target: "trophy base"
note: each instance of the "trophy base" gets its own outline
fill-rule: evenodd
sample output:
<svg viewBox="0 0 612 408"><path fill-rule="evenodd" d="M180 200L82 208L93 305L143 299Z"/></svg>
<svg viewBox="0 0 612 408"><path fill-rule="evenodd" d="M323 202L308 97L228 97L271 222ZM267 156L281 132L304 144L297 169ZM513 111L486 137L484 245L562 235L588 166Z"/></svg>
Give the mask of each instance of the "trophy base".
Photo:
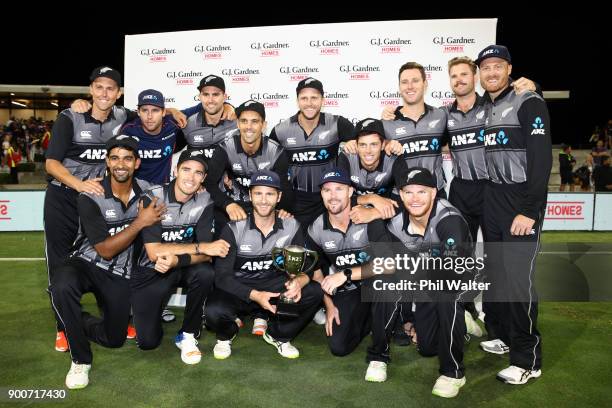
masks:
<svg viewBox="0 0 612 408"><path fill-rule="evenodd" d="M299 317L299 308L297 303L293 302L288 302L281 298L272 298L270 302L272 304L276 304L276 314L280 316L291 317ZM277 299L274 302L273 299Z"/></svg>

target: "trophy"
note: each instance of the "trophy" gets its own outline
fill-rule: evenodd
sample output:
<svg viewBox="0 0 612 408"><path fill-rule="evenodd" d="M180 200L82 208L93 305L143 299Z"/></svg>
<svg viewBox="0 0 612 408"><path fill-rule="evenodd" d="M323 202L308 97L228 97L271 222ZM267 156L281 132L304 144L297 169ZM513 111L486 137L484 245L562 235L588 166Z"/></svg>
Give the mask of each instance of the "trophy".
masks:
<svg viewBox="0 0 612 408"><path fill-rule="evenodd" d="M300 274L304 274L311 271L317 263L318 259L318 253L314 251L309 250L297 245L290 245L283 248L274 247L271 252L273 263L276 268L288 274L290 281ZM295 305L295 301L281 294L277 302L277 314L281 315L297 317L298 315ZM310 265L306 266L308 258L312 259Z"/></svg>

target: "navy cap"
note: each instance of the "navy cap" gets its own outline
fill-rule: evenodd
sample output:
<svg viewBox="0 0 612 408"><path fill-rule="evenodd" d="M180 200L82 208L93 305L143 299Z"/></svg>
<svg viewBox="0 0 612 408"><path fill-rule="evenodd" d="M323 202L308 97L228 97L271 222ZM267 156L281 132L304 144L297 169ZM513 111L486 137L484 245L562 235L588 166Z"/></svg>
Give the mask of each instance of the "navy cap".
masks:
<svg viewBox="0 0 612 408"><path fill-rule="evenodd" d="M238 119L242 113L246 111L253 111L259 113L263 120L265 121L266 116L265 112L265 108L263 104L257 101L253 100L249 100L239 105L235 110L235 114Z"/></svg>
<svg viewBox="0 0 612 408"><path fill-rule="evenodd" d="M207 168L208 168L205 156L204 150L198 149L186 149L181 153L177 162L177 168L185 161L193 160L201 163L204 167L204 171L207 172Z"/></svg>
<svg viewBox="0 0 612 408"><path fill-rule="evenodd" d="M420 185L433 188L437 188L436 180L432 174L428 169L420 167L413 167L399 173L395 178L395 183L397 188L401 188L407 185Z"/></svg>
<svg viewBox="0 0 612 408"><path fill-rule="evenodd" d="M156 90L152 89L148 89L141 92L138 96L138 107L145 105L151 105L156 106L161 108L165 108L165 103L164 98L162 93Z"/></svg>
<svg viewBox="0 0 612 408"><path fill-rule="evenodd" d="M494 57L506 60L511 65L511 56L509 52L508 48L502 45L490 45L485 48L478 54L478 58L474 61L476 65L480 66L480 65L485 59Z"/></svg>
<svg viewBox="0 0 612 408"><path fill-rule="evenodd" d="M342 169L338 168L331 168L323 174L321 178L319 183L319 187L326 183L330 182L334 182L350 186L352 185L351 181L347 172Z"/></svg>
<svg viewBox="0 0 612 408"><path fill-rule="evenodd" d="M358 136L364 134L370 134L375 133L379 135L384 139L385 137L385 133L382 121L377 119L370 118L366 118L358 122L355 127L355 135Z"/></svg>
<svg viewBox="0 0 612 408"><path fill-rule="evenodd" d="M102 66L95 68L92 72L90 76L90 83L94 82L96 78L102 77L106 77L111 79L116 82L118 87L121 87L121 74L116 70L110 67L106 66Z"/></svg>
<svg viewBox="0 0 612 408"><path fill-rule="evenodd" d="M140 140L138 137L129 135L118 135L113 137L106 142L106 146L107 155L114 147L122 147L135 152L135 156L139 158L138 148L138 144Z"/></svg>
<svg viewBox="0 0 612 408"><path fill-rule="evenodd" d="M324 96L323 86L322 82L314 78L310 77L304 79L299 82L296 88L296 94L299 95L300 91L305 88L312 88L317 90L322 94L320 95Z"/></svg>
<svg viewBox="0 0 612 408"><path fill-rule="evenodd" d="M252 175L250 181L250 188L257 186L266 186L276 188L277 190L281 189L280 183L280 179L277 173L272 171L266 170L259 170Z"/></svg>
<svg viewBox="0 0 612 408"><path fill-rule="evenodd" d="M220 77L215 75L207 75L206 77L202 78L199 85L197 89L198 89L200 92L203 87L209 86L213 86L218 88L224 92L226 91L224 79Z"/></svg>

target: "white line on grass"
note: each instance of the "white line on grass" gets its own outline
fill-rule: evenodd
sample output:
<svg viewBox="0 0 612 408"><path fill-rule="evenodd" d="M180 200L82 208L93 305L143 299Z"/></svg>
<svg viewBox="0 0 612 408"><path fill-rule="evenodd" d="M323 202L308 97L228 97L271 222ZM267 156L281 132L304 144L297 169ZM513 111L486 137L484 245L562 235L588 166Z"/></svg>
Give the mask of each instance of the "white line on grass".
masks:
<svg viewBox="0 0 612 408"><path fill-rule="evenodd" d="M5 261L45 261L45 258L0 258L0 262Z"/></svg>

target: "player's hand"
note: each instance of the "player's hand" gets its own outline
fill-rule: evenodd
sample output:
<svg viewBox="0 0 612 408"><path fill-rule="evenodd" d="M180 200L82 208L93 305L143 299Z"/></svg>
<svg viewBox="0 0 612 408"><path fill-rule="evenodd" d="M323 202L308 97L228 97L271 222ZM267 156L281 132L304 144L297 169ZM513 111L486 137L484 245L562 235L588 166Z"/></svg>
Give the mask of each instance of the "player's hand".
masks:
<svg viewBox="0 0 612 408"><path fill-rule="evenodd" d="M269 303L271 298L278 297L281 293L275 293L271 292L263 291L252 290L251 293L250 298L257 303L264 309L269 311L275 314L276 312L276 306Z"/></svg>
<svg viewBox="0 0 612 408"><path fill-rule="evenodd" d="M510 231L512 235L522 236L535 234L533 227L535 220L520 214L518 214L514 219L512 223Z"/></svg>
<svg viewBox="0 0 612 408"><path fill-rule="evenodd" d="M350 215L351 221L355 224L363 224L368 223L376 219L380 218L380 212L373 208L367 208L363 206L359 205L351 208Z"/></svg>
<svg viewBox="0 0 612 408"><path fill-rule="evenodd" d="M517 80L513 81L514 82L510 85L513 87L516 94L519 94L529 90L535 92L536 90L536 86L534 82L524 77L522 77Z"/></svg>
<svg viewBox="0 0 612 408"><path fill-rule="evenodd" d="M345 142L342 148L343 152L347 153L348 154L356 154L357 152L357 144L356 140L350 140L346 142Z"/></svg>
<svg viewBox="0 0 612 408"><path fill-rule="evenodd" d="M403 152L403 147L399 141L395 140L385 140L384 145L384 150L385 154L389 156L392 155L401 155Z"/></svg>
<svg viewBox="0 0 612 408"><path fill-rule="evenodd" d="M224 173L223 176L223 183L228 190L232 190L233 183L232 182L227 173Z"/></svg>
<svg viewBox="0 0 612 408"><path fill-rule="evenodd" d="M392 106L385 106L381 114L381 119L384 120L394 120L395 118L395 110L396 108Z"/></svg>
<svg viewBox="0 0 612 408"><path fill-rule="evenodd" d="M158 197L154 197L149 206L145 208L142 199L139 203L138 208L138 215L135 221L140 223L142 227L145 227L153 225L156 223L161 221L161 216L166 212L166 207L163 203L158 205L157 203L159 199Z"/></svg>
<svg viewBox="0 0 612 408"><path fill-rule="evenodd" d="M279 218L284 219L293 218L293 215L285 210L283 209L279 210L278 209L278 214L277 214Z"/></svg>
<svg viewBox="0 0 612 408"><path fill-rule="evenodd" d="M293 299L292 300L296 303L300 301L301 297L301 290L302 288L297 279L291 279L286 282L284 286L288 289L282 294L287 298Z"/></svg>
<svg viewBox="0 0 612 408"><path fill-rule="evenodd" d="M161 253L157 254L156 253L157 259L155 266L155 270L161 273L165 273L176 266L178 263L178 257L168 252Z"/></svg>
<svg viewBox="0 0 612 408"><path fill-rule="evenodd" d="M398 203L390 198L382 197L376 194L370 194L365 196L369 197L368 198L368 204L371 204L375 209L379 211L383 219L388 219L393 217L396 213L396 208L398 208Z"/></svg>
<svg viewBox="0 0 612 408"><path fill-rule="evenodd" d="M338 326L341 324L340 321L338 309L334 306L326 309L326 321L325 325L326 333L328 337L332 336L333 332L333 322L335 321Z"/></svg>
<svg viewBox="0 0 612 408"><path fill-rule="evenodd" d="M74 112L79 113L84 113L92 109L92 105L89 101L82 99L77 99L71 104L71 108Z"/></svg>
<svg viewBox="0 0 612 408"><path fill-rule="evenodd" d="M79 192L83 192L100 196L104 195L104 189L100 182L104 179L101 177L90 179L81 181L77 186L76 190Z"/></svg>
<svg viewBox="0 0 612 408"><path fill-rule="evenodd" d="M236 203L232 203L227 206L226 207L226 211L231 221L237 221L242 220L247 218L247 215L243 208L238 204Z"/></svg>
<svg viewBox="0 0 612 408"><path fill-rule="evenodd" d="M201 253L211 256L222 257L222 258L226 257L229 251L230 247L229 243L224 240L220 239L215 241L206 243L207 242L197 244Z"/></svg>
<svg viewBox="0 0 612 408"><path fill-rule="evenodd" d="M321 286L324 292L331 296L334 294L334 290L346 282L347 278L343 273L334 273L336 274L329 275L324 278L321 284Z"/></svg>
<svg viewBox="0 0 612 408"><path fill-rule="evenodd" d="M173 118L177 123L180 128L185 128L187 124L187 118L185 114L179 110L178 110L174 108L167 108L166 110L171 114Z"/></svg>
<svg viewBox="0 0 612 408"><path fill-rule="evenodd" d="M231 104L225 103L223 105L223 111L221 117L222 120L236 120L236 116L234 107Z"/></svg>

